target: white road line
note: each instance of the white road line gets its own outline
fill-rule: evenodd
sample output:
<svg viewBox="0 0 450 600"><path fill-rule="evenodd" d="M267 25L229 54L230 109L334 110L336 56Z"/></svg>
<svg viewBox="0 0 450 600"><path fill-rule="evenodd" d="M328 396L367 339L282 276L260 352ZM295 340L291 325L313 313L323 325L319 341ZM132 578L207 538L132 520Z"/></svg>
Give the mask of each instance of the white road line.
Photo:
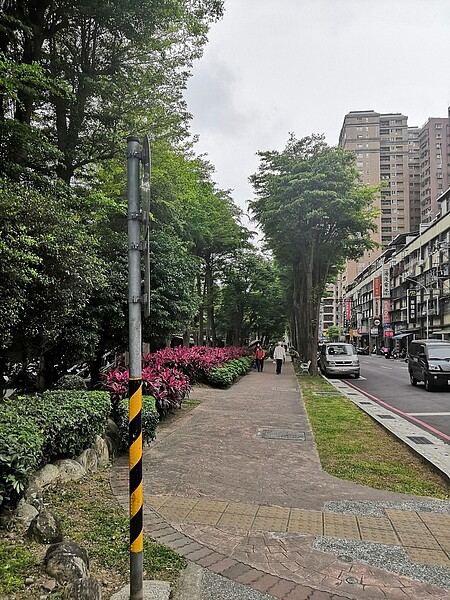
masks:
<svg viewBox="0 0 450 600"><path fill-rule="evenodd" d="M382 366L379 367L382 369L392 370L392 367Z"/></svg>
<svg viewBox="0 0 450 600"><path fill-rule="evenodd" d="M421 413L407 413L408 415L413 416L450 416L450 412L425 412Z"/></svg>

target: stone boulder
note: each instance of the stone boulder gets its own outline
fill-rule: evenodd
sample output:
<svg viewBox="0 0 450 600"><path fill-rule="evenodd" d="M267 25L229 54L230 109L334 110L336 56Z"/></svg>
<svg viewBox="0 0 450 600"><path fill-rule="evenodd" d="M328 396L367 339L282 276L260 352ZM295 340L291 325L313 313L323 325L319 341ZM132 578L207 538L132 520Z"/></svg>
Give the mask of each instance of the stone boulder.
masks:
<svg viewBox="0 0 450 600"><path fill-rule="evenodd" d="M74 582L80 579L89 578L89 559L86 550L77 544L72 542L61 542L63 543L52 544L48 549L44 561L46 572L48 575L56 579L59 583Z"/></svg>
<svg viewBox="0 0 450 600"><path fill-rule="evenodd" d="M108 446L104 439L97 435L92 446L95 451L97 456L98 464L100 467L108 465L110 461Z"/></svg>
<svg viewBox="0 0 450 600"><path fill-rule="evenodd" d="M36 508L38 512L44 507L44 501L42 492L42 488L39 487L35 484L31 484L26 490L24 494L24 501Z"/></svg>
<svg viewBox="0 0 450 600"><path fill-rule="evenodd" d="M55 461L54 465L57 467L59 475L59 482L63 483L70 481L77 481L83 478L87 474L86 470L80 463L75 460L71 459L63 459Z"/></svg>
<svg viewBox="0 0 450 600"><path fill-rule="evenodd" d="M89 577L88 578L78 579L70 583L66 588L62 596L64 600L101 600L102 596L101 586L95 578Z"/></svg>
<svg viewBox="0 0 450 600"><path fill-rule="evenodd" d="M84 468L86 472L96 472L98 469L98 461L97 454L93 448L88 448L83 451L76 459L77 462L81 464Z"/></svg>
<svg viewBox="0 0 450 600"><path fill-rule="evenodd" d="M33 474L30 480L30 486L36 487L42 489L56 483L59 477L59 471L58 467L53 464L47 464Z"/></svg>
<svg viewBox="0 0 450 600"><path fill-rule="evenodd" d="M63 540L63 536L61 524L55 513L49 510L44 508L36 516L31 522L27 532L29 537L38 543L43 544L54 544Z"/></svg>
<svg viewBox="0 0 450 600"><path fill-rule="evenodd" d="M15 528L20 531L28 531L30 526L32 522L37 516L39 512L37 508L31 504L25 501L25 499L21 499L18 504L14 512L13 520Z"/></svg>

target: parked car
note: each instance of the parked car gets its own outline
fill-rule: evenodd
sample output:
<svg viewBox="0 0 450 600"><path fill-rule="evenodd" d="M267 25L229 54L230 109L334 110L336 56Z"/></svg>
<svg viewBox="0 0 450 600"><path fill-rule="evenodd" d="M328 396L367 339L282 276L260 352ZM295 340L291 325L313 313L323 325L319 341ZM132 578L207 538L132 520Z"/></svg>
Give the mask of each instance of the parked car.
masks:
<svg viewBox="0 0 450 600"><path fill-rule="evenodd" d="M439 387L450 389L450 343L446 341L436 340L414 340L409 345L407 361L411 385L416 386L419 381L423 381L428 392Z"/></svg>
<svg viewBox="0 0 450 600"><path fill-rule="evenodd" d="M360 377L360 363L359 358L353 345L348 343L333 342L323 344L320 349L319 365L323 374L327 375L352 375L356 378Z"/></svg>

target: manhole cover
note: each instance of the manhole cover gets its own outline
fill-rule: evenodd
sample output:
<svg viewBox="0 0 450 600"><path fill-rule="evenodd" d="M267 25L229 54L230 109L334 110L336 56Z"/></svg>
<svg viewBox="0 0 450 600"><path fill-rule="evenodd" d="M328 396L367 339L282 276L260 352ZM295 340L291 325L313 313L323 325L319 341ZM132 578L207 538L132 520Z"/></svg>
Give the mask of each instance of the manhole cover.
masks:
<svg viewBox="0 0 450 600"><path fill-rule="evenodd" d="M433 444L433 442L428 439L424 437L418 436L407 436L407 438L417 444Z"/></svg>
<svg viewBox="0 0 450 600"><path fill-rule="evenodd" d="M377 415L379 418L384 419L395 419L395 417L391 415L386 414L384 415Z"/></svg>
<svg viewBox="0 0 450 600"><path fill-rule="evenodd" d="M257 435L264 439L275 439L297 441L305 441L306 437L305 432L300 432L284 430L270 430L267 429L263 430L259 430Z"/></svg>

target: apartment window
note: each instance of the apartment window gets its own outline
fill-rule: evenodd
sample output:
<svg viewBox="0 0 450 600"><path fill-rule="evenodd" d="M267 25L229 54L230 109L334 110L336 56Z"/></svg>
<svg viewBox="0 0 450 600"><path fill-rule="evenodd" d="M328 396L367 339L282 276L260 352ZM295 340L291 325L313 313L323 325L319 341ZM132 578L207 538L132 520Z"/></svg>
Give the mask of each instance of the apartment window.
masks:
<svg viewBox="0 0 450 600"><path fill-rule="evenodd" d="M435 128L438 129L442 129L442 123L435 123Z"/></svg>
<svg viewBox="0 0 450 600"><path fill-rule="evenodd" d="M357 167L363 167L363 163L364 162L361 161L357 162Z"/></svg>
<svg viewBox="0 0 450 600"><path fill-rule="evenodd" d="M437 138L435 139L442 139L442 134L440 133L436 133L435 137Z"/></svg>

